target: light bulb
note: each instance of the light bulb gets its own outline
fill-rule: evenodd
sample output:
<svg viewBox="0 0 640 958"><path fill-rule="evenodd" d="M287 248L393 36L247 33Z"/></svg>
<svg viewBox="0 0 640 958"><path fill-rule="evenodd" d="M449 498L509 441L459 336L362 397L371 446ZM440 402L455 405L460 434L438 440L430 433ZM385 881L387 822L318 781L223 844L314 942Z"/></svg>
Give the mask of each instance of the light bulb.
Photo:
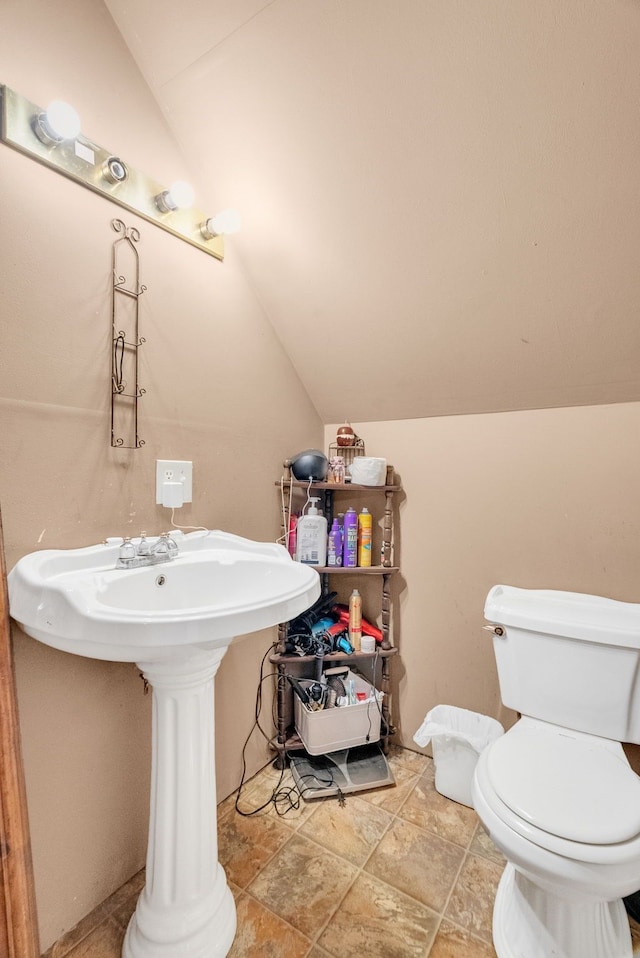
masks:
<svg viewBox="0 0 640 958"><path fill-rule="evenodd" d="M172 184L169 190L162 193L155 197L156 203L159 209L163 212L172 212L178 209L186 209L193 205L195 194L192 186L184 181L177 181Z"/></svg>
<svg viewBox="0 0 640 958"><path fill-rule="evenodd" d="M170 196L178 209L184 209L192 206L195 198L195 192L192 186L188 183L184 181L175 181L169 189Z"/></svg>
<svg viewBox="0 0 640 958"><path fill-rule="evenodd" d="M238 211L230 209L224 210L207 220L201 227L201 233L206 239L210 239L220 235L228 235L238 232L241 228L241 217Z"/></svg>
<svg viewBox="0 0 640 958"><path fill-rule="evenodd" d="M34 117L33 126L35 132L39 139L47 145L57 144L67 140L73 140L77 138L81 129L81 123L79 115L73 107L63 101L55 100L50 103L45 112Z"/></svg>
<svg viewBox="0 0 640 958"><path fill-rule="evenodd" d="M79 115L73 107L63 101L55 100L48 107L46 111L46 119L48 124L55 133L64 140L74 139L79 135L81 127L81 123Z"/></svg>

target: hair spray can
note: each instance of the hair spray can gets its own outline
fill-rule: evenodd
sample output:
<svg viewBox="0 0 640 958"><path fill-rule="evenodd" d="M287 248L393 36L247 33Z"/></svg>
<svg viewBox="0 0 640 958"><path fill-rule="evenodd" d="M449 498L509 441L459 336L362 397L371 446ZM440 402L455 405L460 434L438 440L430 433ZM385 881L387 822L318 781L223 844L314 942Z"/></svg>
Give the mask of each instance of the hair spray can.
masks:
<svg viewBox="0 0 640 958"><path fill-rule="evenodd" d="M344 517L343 536L343 566L347 568L352 568L357 566L358 517L354 509L350 507L346 512Z"/></svg>
<svg viewBox="0 0 640 958"><path fill-rule="evenodd" d="M358 517L358 566L363 567L370 567L372 563L371 559L372 551L372 526L373 520L368 508L364 507Z"/></svg>
<svg viewBox="0 0 640 958"><path fill-rule="evenodd" d="M361 597L358 590L354 589L350 597L349 604L349 640L355 651L361 651L362 627L362 604Z"/></svg>
<svg viewBox="0 0 640 958"><path fill-rule="evenodd" d="M342 566L343 558L343 552L342 533L337 518L334 518L328 540L327 565L333 567L337 567Z"/></svg>

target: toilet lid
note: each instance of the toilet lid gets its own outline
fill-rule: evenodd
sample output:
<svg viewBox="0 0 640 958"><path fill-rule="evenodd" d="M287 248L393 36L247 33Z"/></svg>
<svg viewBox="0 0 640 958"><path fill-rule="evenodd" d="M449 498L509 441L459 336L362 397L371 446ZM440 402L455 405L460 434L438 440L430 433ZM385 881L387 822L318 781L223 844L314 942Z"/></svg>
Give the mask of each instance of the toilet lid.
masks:
<svg viewBox="0 0 640 958"><path fill-rule="evenodd" d="M567 731L543 729L524 725L520 722L492 745L487 757L487 769L494 789L500 799L517 815L537 828L562 838L577 842L600 845L619 843L633 838L640 833L640 780L627 763L623 754L618 754L596 740Z"/></svg>

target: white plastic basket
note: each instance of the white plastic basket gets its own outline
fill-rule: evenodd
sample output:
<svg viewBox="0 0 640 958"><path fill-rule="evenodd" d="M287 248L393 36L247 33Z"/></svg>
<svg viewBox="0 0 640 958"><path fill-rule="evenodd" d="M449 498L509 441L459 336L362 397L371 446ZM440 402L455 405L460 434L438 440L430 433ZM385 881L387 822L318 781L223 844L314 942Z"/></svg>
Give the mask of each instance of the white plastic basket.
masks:
<svg viewBox="0 0 640 958"><path fill-rule="evenodd" d="M315 711L310 710L294 695L294 710L296 730L307 752L313 756L376 742L380 739L382 692L374 689L365 679L355 673L349 672L347 679L353 679L355 692L365 692L369 698L365 701L355 704Z"/></svg>

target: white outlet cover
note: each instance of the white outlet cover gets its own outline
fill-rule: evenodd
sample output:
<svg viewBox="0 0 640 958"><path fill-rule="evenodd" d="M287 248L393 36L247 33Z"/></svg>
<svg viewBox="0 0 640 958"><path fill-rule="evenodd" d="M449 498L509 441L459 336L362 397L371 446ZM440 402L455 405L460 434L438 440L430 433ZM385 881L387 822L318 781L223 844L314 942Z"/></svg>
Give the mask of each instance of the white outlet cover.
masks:
<svg viewBox="0 0 640 958"><path fill-rule="evenodd" d="M162 504L162 486L164 482L182 482L183 486L183 502L192 502L192 473L193 465L192 461L164 460L156 460L156 504Z"/></svg>

